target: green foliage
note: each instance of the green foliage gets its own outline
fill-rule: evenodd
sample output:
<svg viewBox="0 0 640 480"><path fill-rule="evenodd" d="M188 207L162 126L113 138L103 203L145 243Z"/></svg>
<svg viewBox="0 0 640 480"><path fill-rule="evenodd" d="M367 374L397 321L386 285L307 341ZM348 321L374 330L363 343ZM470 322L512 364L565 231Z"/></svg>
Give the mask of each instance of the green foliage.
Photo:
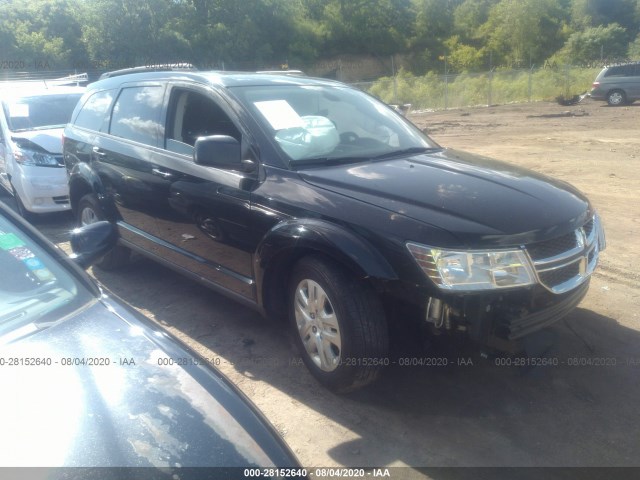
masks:
<svg viewBox="0 0 640 480"><path fill-rule="evenodd" d="M447 60L451 71L455 72L472 71L477 71L482 69L485 64L485 60L486 54L485 49L478 49L472 46L460 43L458 36L452 36L444 42L448 52Z"/></svg>
<svg viewBox="0 0 640 480"><path fill-rule="evenodd" d="M634 42L630 43L629 46L627 53L628 58L632 60L640 60L640 35L638 35Z"/></svg>
<svg viewBox="0 0 640 480"><path fill-rule="evenodd" d="M616 23L606 26L590 27L571 35L563 48L559 53L559 58L579 64L585 64L601 58L606 59L621 59L626 57L627 49L626 30Z"/></svg>
<svg viewBox="0 0 640 480"><path fill-rule="evenodd" d="M445 40L452 34L455 8L460 2L453 0L446 1L436 0L412 0L412 11L415 19L412 30L410 30L409 44L411 51L416 53L416 65L414 70L421 73L431 70L440 70L442 63L439 58L446 54Z"/></svg>
<svg viewBox="0 0 640 480"><path fill-rule="evenodd" d="M325 46L327 51L334 54L341 53L377 53L381 55L386 55L400 52L406 49L407 29L411 27L412 21L410 13L410 0L326 0L320 21L327 33Z"/></svg>
<svg viewBox="0 0 640 480"><path fill-rule="evenodd" d="M52 69L79 68L107 69L162 62L189 61L203 68L229 68L248 69L287 64L301 68L319 59L342 54L364 54L383 58L402 53L408 70L401 81L410 85L409 73L422 76L429 72L444 73L444 57L450 72L487 71L489 66L540 66L552 61L559 63L582 63L600 58L601 47L605 58L632 56L638 58L640 25L640 0L136 0L0 0L0 60L21 60L28 69L43 61ZM476 87L469 86L472 97Z"/></svg>
<svg viewBox="0 0 640 480"><path fill-rule="evenodd" d="M481 28L486 38L486 46L494 55L494 64L525 65L540 64L552 53L563 45L562 27L566 19L566 14L559 3L555 0L502 0L491 9L488 20Z"/></svg>
<svg viewBox="0 0 640 480"><path fill-rule="evenodd" d="M570 96L583 93L588 90L599 69L564 68L543 68L536 70L498 70L490 73L453 75L445 76L432 73L422 76L415 76L402 70L395 78L395 96L394 92L394 78L390 77L381 78L370 87L369 92L388 103L410 103L414 109L432 109L455 108L477 105L496 104L544 100L552 100L559 96Z"/></svg>
<svg viewBox="0 0 640 480"><path fill-rule="evenodd" d="M493 3L491 0L464 0L464 2L457 7L454 12L454 32L464 40L469 41L477 41L482 39L481 27L485 24L488 19L490 10Z"/></svg>
<svg viewBox="0 0 640 480"><path fill-rule="evenodd" d="M187 52L189 47L171 23L174 3L169 0L145 0L134 2L126 0L93 0L82 4L83 7L79 13L83 26L83 39L87 50L93 63L104 68L123 68L130 65L148 64L161 59L153 57L161 53L164 61L175 61L177 57Z"/></svg>
<svg viewBox="0 0 640 480"><path fill-rule="evenodd" d="M74 14L78 5L76 0L19 0L0 3L0 44L6 60L18 60L28 68L45 62L55 64L68 64L74 61L86 59L86 52L80 39L81 35L81 28Z"/></svg>
<svg viewBox="0 0 640 480"><path fill-rule="evenodd" d="M640 13L640 2L637 0L572 0L571 10L572 24L575 26L577 31L590 27L595 27L615 23L621 26L625 30L627 41L632 39L639 33Z"/></svg>

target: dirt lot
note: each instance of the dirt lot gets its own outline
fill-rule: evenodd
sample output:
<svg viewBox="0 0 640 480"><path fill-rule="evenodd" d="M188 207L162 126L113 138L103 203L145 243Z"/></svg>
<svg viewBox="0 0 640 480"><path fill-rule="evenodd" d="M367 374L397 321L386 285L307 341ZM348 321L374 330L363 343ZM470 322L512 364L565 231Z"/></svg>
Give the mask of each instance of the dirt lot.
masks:
<svg viewBox="0 0 640 480"><path fill-rule="evenodd" d="M255 313L149 261L141 259L131 268L118 274L92 271L101 283L210 359L221 358L220 369L250 397L274 424L305 466L398 466L421 467L460 466L640 466L640 381L640 110L640 104L614 109L588 100L583 104L570 107L542 103L413 114L409 117L444 146L467 150L518 164L570 182L587 194L601 213L607 234L608 248L603 254L589 293L579 308L545 335L555 343L549 356L559 360L559 366L528 369L501 366L474 357L473 365L459 366L457 359L468 356L452 349L445 352L451 362L443 368L389 367L381 381L370 389L346 396L336 396L320 387L303 367L282 324L265 321ZM68 216L55 216L37 223L55 242L67 247ZM450 478L441 470L426 471L431 478ZM412 469L403 469L402 479L422 476Z"/></svg>

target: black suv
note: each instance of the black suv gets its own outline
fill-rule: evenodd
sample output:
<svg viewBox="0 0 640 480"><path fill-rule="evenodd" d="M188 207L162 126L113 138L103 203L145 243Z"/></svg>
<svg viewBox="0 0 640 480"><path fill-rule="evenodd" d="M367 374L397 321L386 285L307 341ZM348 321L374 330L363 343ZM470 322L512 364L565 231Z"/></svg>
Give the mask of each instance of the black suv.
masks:
<svg viewBox="0 0 640 480"><path fill-rule="evenodd" d="M574 308L584 296L605 240L598 216L587 199L570 185L500 162L440 147L394 110L365 93L341 83L301 76L214 72L149 72L114 76L91 84L65 131L64 155L69 177L71 203L80 225L106 219L117 224L121 243L101 261L103 269L124 266L133 249L274 317L288 317L305 363L317 379L334 390L346 391L371 382L388 360L389 326L409 318L436 334L463 333L486 346L508 350L524 336L554 322Z"/></svg>

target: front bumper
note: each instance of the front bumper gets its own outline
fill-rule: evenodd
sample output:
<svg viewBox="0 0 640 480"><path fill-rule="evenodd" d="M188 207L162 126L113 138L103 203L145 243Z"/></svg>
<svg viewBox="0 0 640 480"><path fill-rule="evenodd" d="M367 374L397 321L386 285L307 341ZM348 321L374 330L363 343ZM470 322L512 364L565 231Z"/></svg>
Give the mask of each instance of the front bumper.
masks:
<svg viewBox="0 0 640 480"><path fill-rule="evenodd" d="M64 168L27 166L23 166L18 174L12 177L12 183L26 209L35 213L45 213L70 210L69 191L67 176Z"/></svg>
<svg viewBox="0 0 640 480"><path fill-rule="evenodd" d="M564 298L556 303L541 310L527 314L521 317L508 319L506 323L501 325L505 330L506 335L509 340L516 340L548 326L560 320L578 306L585 296L588 290L589 282L585 282L573 291L569 292Z"/></svg>
<svg viewBox="0 0 640 480"><path fill-rule="evenodd" d="M555 323L575 309L583 299L588 291L590 279L586 279L582 284L567 292L560 294L553 293L541 285L501 292L489 292L469 294L450 294L431 297L427 289L408 285L398 285L387 298L387 312L395 314L395 320L410 318L424 326L433 334L464 334L477 344L494 349L516 353L519 349L518 342L523 338Z"/></svg>
<svg viewBox="0 0 640 480"><path fill-rule="evenodd" d="M453 330L459 327L466 331L473 340L485 345L507 350L513 348L507 343L519 340L528 335L553 324L561 319L577 307L588 291L589 279L573 290L560 294L554 294L540 286L498 294L469 296L444 299L445 304L449 306L449 324ZM425 308L425 318L428 322L428 314Z"/></svg>

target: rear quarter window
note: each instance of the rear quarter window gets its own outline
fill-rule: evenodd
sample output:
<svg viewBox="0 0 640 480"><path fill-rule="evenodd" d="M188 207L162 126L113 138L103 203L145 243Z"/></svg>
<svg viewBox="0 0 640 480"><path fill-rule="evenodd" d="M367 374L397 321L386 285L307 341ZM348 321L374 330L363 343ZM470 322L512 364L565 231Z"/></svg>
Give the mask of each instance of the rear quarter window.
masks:
<svg viewBox="0 0 640 480"><path fill-rule="evenodd" d="M113 100L115 90L108 90L94 93L86 101L79 112L74 123L76 126L96 131L100 131Z"/></svg>
<svg viewBox="0 0 640 480"><path fill-rule="evenodd" d="M160 138L164 137L164 128L160 120L163 106L164 88L160 86L125 87L121 92L114 106L111 119L110 134L152 146L157 146Z"/></svg>
<svg viewBox="0 0 640 480"><path fill-rule="evenodd" d="M611 67L608 70L605 75L605 77L618 77L633 76L634 74L635 65L632 64L628 65L623 65Z"/></svg>

